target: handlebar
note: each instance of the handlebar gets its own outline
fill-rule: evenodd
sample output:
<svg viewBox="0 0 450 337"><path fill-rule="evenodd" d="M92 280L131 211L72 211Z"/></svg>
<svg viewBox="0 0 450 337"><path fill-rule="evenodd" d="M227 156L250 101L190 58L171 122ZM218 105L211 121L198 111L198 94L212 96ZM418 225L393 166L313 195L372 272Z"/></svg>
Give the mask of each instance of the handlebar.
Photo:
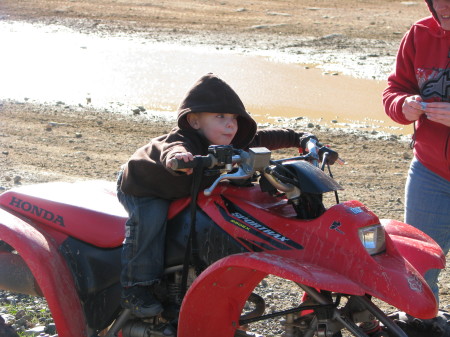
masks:
<svg viewBox="0 0 450 337"><path fill-rule="evenodd" d="M205 156L195 156L194 160L186 162L184 160L175 158L171 159L170 163L172 170L179 170L189 168L195 168L199 167L211 169L215 168L219 169L223 172L229 172L236 168L237 163L237 170L233 173L221 174L209 188L204 191L205 195L210 195L212 191L222 179L246 179L250 177L257 171L265 174L269 174L266 169L271 165L275 165L290 160L306 160L318 167L320 159L322 159L321 168L323 170L326 163L333 164L335 161L341 164L345 163L339 158L338 153L319 143L314 139L310 139L307 143L308 154L291 158L279 160L271 160L271 151L265 148L251 148L247 151L234 149L232 146L210 146L208 150L209 154ZM277 188L279 188L281 184L277 183ZM290 187L285 188L290 189Z"/></svg>

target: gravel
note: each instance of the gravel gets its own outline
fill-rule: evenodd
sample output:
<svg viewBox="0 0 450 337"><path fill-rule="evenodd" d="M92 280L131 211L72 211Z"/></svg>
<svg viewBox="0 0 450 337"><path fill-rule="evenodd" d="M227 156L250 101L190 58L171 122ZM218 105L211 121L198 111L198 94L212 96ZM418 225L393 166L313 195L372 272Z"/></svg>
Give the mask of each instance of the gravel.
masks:
<svg viewBox="0 0 450 337"><path fill-rule="evenodd" d="M11 293L7 291L0 291L0 314L4 320L6 325L8 325L23 336L38 336L53 337L57 336L56 332L56 328L46 302L44 298L35 297L27 295ZM10 337L14 337L13 333Z"/></svg>

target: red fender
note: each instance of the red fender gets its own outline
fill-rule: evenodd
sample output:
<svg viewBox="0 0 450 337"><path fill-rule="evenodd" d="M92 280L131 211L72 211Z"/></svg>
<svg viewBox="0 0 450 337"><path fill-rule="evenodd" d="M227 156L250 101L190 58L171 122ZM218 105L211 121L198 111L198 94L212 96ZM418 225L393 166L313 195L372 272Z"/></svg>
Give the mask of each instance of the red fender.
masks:
<svg viewBox="0 0 450 337"><path fill-rule="evenodd" d="M421 231L412 226L399 221L388 219L381 219L380 221L391 238L400 254L422 275L430 269L443 269L446 263L445 256L442 250L433 239Z"/></svg>
<svg viewBox="0 0 450 337"><path fill-rule="evenodd" d="M76 288L71 274L64 260L59 253L57 248L53 242L47 237L29 224L17 217L0 209L0 240L2 240L11 246L18 252L25 262L35 278L43 294L46 299L58 332L58 336L63 337L82 337L87 336L86 326L87 326L80 301L76 292Z"/></svg>
<svg viewBox="0 0 450 337"><path fill-rule="evenodd" d="M179 318L178 337L199 337L203 336L232 337L239 325L239 318L246 301L253 290L263 278L270 274L310 286L350 294L362 295L366 292L355 283L344 276L329 270L313 265L288 258L265 253L243 253L230 256L220 260L208 267L194 282L189 289L183 301Z"/></svg>

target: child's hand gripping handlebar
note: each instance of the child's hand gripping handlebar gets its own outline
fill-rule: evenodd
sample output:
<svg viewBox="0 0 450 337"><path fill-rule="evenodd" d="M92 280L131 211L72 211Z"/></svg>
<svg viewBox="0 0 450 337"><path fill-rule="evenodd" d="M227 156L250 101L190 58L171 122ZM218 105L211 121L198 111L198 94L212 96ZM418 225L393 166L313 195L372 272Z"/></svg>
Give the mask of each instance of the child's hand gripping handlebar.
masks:
<svg viewBox="0 0 450 337"><path fill-rule="evenodd" d="M194 160L186 162L184 160L173 158L170 161L169 167L173 170L180 170L184 169L200 167L204 167L211 168L217 165L217 161L215 157L212 155L209 155L205 156L194 156Z"/></svg>
<svg viewBox="0 0 450 337"><path fill-rule="evenodd" d="M199 167L212 169L216 168L225 173L218 177L212 185L204 191L205 195L209 196L219 182L225 179L245 179L250 178L256 171L268 173L266 168L276 162L280 163L285 161L296 160L306 160L312 162L313 165L319 166L319 161L322 160L322 171L325 163L333 164L334 162L343 163L339 157L337 152L332 150L325 146L321 146L315 139L310 139L307 144L308 153L306 155L279 160L271 161L271 151L265 148L251 148L247 151L234 149L232 146L210 146L208 155L204 156L195 156L192 161L185 162L184 160L175 158L170 161L170 165L171 169L176 170L195 168ZM226 173L233 170L233 173ZM278 183L276 187L280 187Z"/></svg>

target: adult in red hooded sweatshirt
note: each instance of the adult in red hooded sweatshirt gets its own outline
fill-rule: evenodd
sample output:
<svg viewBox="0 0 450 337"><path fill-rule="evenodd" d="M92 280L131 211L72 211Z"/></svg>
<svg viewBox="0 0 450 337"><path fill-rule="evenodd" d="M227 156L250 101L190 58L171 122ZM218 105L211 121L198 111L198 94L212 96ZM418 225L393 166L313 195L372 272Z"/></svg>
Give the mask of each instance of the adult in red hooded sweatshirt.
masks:
<svg viewBox="0 0 450 337"><path fill-rule="evenodd" d="M450 246L450 0L427 0L426 2L432 15L416 22L405 35L402 40L398 51L395 69L388 79L388 86L383 93L383 101L386 113L395 121L403 125L414 124L413 142L414 146L414 156L409 170L405 188L405 222L418 228L432 237L447 254ZM438 300L438 288L437 283L439 270L431 270L424 276Z"/></svg>

